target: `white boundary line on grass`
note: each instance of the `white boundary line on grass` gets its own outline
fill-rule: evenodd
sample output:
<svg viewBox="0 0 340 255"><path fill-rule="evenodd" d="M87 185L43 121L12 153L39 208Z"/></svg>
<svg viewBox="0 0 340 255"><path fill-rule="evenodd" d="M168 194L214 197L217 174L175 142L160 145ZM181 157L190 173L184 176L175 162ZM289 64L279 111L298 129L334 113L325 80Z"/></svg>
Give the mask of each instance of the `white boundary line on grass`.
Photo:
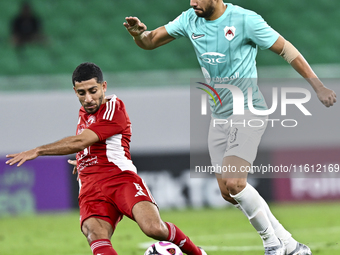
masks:
<svg viewBox="0 0 340 255"><path fill-rule="evenodd" d="M229 240L238 239L243 238L241 239L248 238L258 238L258 236L255 231L253 232L246 232L232 233L216 234L206 235L194 236L189 237L192 239L199 240L208 240L216 237L221 238L221 237ZM293 232L294 235L299 234L301 235L311 231L315 233L317 232L322 233L329 233L327 234L334 233L339 233L340 231L340 226L336 226L332 227L324 228L317 227L319 228L313 228L303 229L305 228L295 229Z"/></svg>
<svg viewBox="0 0 340 255"><path fill-rule="evenodd" d="M201 247L207 251L235 251L233 252L242 251L258 251L263 250L263 245L249 246L218 246L214 245L210 246L206 246L202 245ZM253 232L242 232L240 233L235 233L217 234L197 236L192 238L196 240L206 240L213 239L218 236L218 237L222 237L228 240L257 237L257 235ZM315 233L325 233L332 234L340 232L340 226L333 226L335 227L323 228L314 228L302 229L304 228L294 230L294 233L298 233L302 235L306 232L312 231ZM340 243L319 242L317 243L306 243L312 250L319 249L340 250ZM151 245L157 241L150 241L148 242L138 243L138 248L143 249L147 249Z"/></svg>
<svg viewBox="0 0 340 255"><path fill-rule="evenodd" d="M207 251L248 251L257 250L255 251L263 250L263 246L202 246L203 249ZM157 241L152 241L150 242L146 242L140 243L138 244L138 248L142 249L146 249L154 243Z"/></svg>
<svg viewBox="0 0 340 255"><path fill-rule="evenodd" d="M259 251L264 250L263 246L201 246L204 250L209 251L231 251L235 252L240 251ZM339 244L335 244L331 247L330 248L330 243L324 242L322 243L314 243L310 245L308 245L312 250L317 249L321 249L327 247L327 249L338 250L340 249L340 245ZM146 249L151 245L157 241L151 242L153 241L149 242L145 242L138 244L138 248L141 249Z"/></svg>
<svg viewBox="0 0 340 255"><path fill-rule="evenodd" d="M264 250L263 246L202 246L203 249L207 251L254 251L259 251ZM338 250L340 249L340 245L337 243L331 244L326 242L318 243L308 244L308 245L311 249L312 250L327 248L329 250Z"/></svg>

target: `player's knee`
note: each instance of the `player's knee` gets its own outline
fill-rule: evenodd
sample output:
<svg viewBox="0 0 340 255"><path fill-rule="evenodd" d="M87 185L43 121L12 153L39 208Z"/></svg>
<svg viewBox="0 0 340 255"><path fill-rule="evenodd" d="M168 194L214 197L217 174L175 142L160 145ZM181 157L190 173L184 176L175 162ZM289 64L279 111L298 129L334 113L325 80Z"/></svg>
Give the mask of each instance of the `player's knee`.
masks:
<svg viewBox="0 0 340 255"><path fill-rule="evenodd" d="M229 192L221 192L221 195L223 199L231 203L234 203L234 199L230 196Z"/></svg>
<svg viewBox="0 0 340 255"><path fill-rule="evenodd" d="M86 237L89 243L90 243L96 240L101 239L110 239L110 236L107 230L102 228L91 228L82 231L83 233Z"/></svg>
<svg viewBox="0 0 340 255"><path fill-rule="evenodd" d="M88 241L90 243L96 240L101 239L110 239L112 234L110 230L108 228L104 227L99 224L92 224L88 222L84 222L84 223L82 226L82 233L84 234Z"/></svg>
<svg viewBox="0 0 340 255"><path fill-rule="evenodd" d="M226 187L229 192L229 194L235 195L242 191L246 186L247 183L246 180L242 179L234 178L230 178L232 179L228 179L228 181L226 183Z"/></svg>

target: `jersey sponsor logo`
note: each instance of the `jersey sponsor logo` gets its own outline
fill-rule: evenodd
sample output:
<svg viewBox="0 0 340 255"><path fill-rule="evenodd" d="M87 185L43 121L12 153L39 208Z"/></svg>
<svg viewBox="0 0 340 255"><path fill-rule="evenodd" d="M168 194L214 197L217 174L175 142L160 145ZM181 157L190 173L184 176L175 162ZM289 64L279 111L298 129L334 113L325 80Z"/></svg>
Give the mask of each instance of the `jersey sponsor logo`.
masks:
<svg viewBox="0 0 340 255"><path fill-rule="evenodd" d="M227 40L231 41L235 36L236 28L234 26L230 27L226 26L224 29L225 36Z"/></svg>
<svg viewBox="0 0 340 255"><path fill-rule="evenodd" d="M239 72L236 72L236 73L232 75L229 77L214 77L213 76L212 81L216 83L221 83L226 82L240 78L240 76Z"/></svg>
<svg viewBox="0 0 340 255"><path fill-rule="evenodd" d="M137 192L135 196L135 197L142 196L147 196L144 192L142 186L141 188L140 184L136 183L133 183L135 186L137 190Z"/></svg>
<svg viewBox="0 0 340 255"><path fill-rule="evenodd" d="M205 34L202 34L196 35L194 32L191 37L192 37L193 41L194 40L201 38L205 36Z"/></svg>
<svg viewBox="0 0 340 255"><path fill-rule="evenodd" d="M84 159L84 156L82 155L80 155L80 159L78 160L79 164L78 162L78 166L77 168L79 172L83 170L84 168L94 165L98 164L98 160L97 156L86 158L88 159Z"/></svg>
<svg viewBox="0 0 340 255"><path fill-rule="evenodd" d="M200 57L202 61L211 65L216 65L227 62L226 55L220 53L214 52L208 52L203 54Z"/></svg>
<svg viewBox="0 0 340 255"><path fill-rule="evenodd" d="M85 168L93 165L98 164L98 160L97 156L90 156L90 147L86 148L82 151L78 152L76 156L78 164L77 168L79 172L83 170Z"/></svg>

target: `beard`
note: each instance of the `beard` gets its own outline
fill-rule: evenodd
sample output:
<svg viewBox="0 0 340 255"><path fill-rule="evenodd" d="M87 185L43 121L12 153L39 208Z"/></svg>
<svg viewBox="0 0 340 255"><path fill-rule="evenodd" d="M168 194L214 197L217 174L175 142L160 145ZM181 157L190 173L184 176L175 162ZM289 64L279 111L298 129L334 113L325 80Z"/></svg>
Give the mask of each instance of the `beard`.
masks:
<svg viewBox="0 0 340 255"><path fill-rule="evenodd" d="M198 17L203 17L201 18L209 19L211 17L215 10L215 8L212 3L212 1L210 1L210 3L208 7L207 6L206 10L198 9L202 12L200 13L195 12Z"/></svg>
<svg viewBox="0 0 340 255"><path fill-rule="evenodd" d="M84 104L83 105L83 106L85 110L88 114L92 114L96 113L99 109L103 101L103 94L99 99L99 103L97 104L92 104L94 105L88 104L90 105ZM96 107L90 109L86 108L89 106L93 106L96 105Z"/></svg>

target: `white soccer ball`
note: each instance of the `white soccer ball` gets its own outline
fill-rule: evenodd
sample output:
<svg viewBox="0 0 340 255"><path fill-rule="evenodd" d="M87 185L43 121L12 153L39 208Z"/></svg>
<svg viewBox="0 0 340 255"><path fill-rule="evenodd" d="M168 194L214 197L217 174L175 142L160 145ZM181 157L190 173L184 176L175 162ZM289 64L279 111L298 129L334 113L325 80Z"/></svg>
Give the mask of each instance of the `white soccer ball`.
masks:
<svg viewBox="0 0 340 255"><path fill-rule="evenodd" d="M183 255L183 254L180 248L176 245L170 242L162 241L160 241L153 244L148 248L144 254L145 255Z"/></svg>

